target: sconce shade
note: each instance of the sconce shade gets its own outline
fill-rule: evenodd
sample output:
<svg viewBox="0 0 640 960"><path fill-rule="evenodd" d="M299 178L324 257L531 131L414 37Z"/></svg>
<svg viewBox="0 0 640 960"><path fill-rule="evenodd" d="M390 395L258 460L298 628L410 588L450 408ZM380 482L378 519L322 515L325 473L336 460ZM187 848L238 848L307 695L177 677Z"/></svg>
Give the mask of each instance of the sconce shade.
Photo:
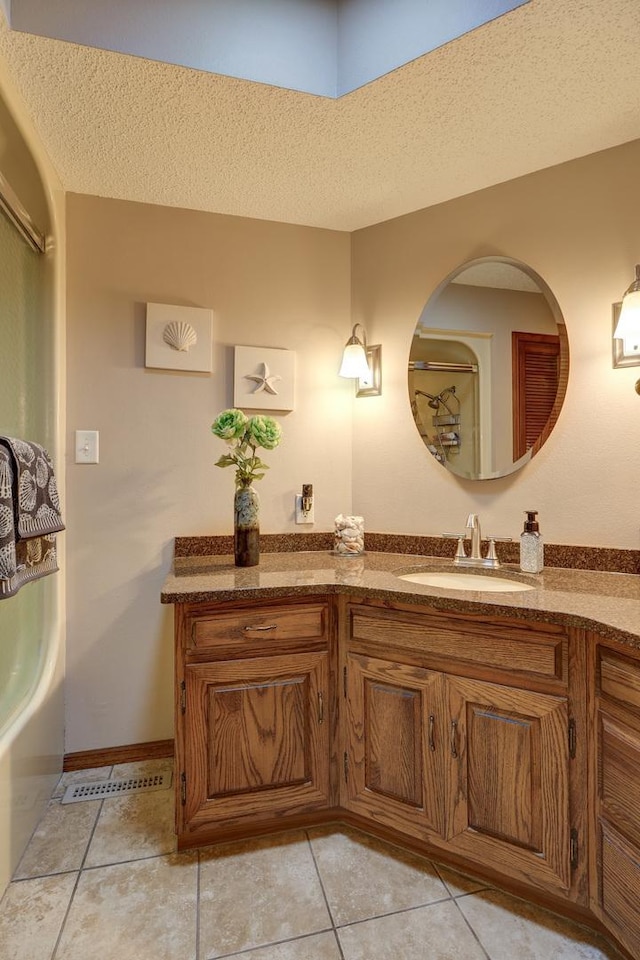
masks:
<svg viewBox="0 0 640 960"><path fill-rule="evenodd" d="M341 366L339 372L339 376L347 378L356 378L367 379L371 376L364 343L356 335L357 323L353 329L352 334L345 346ZM363 340L366 339L363 330Z"/></svg>
<svg viewBox="0 0 640 960"><path fill-rule="evenodd" d="M640 265L635 265L636 276L634 281L626 292L623 298L618 321L613 335L616 339L640 341Z"/></svg>

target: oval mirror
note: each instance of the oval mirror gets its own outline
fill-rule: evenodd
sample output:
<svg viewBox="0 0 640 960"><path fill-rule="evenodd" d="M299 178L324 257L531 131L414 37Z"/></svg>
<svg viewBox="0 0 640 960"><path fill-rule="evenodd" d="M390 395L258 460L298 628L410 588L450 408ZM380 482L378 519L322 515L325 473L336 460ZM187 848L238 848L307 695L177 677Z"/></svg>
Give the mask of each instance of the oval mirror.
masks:
<svg viewBox="0 0 640 960"><path fill-rule="evenodd" d="M566 329L557 301L543 280L530 267L507 258L489 257L471 261L458 268L443 281L429 299L419 319L410 351L408 381L410 403L417 429L432 457L453 474L469 479L492 479L505 476L525 465L544 444L557 420L566 391L569 367L569 353Z"/></svg>

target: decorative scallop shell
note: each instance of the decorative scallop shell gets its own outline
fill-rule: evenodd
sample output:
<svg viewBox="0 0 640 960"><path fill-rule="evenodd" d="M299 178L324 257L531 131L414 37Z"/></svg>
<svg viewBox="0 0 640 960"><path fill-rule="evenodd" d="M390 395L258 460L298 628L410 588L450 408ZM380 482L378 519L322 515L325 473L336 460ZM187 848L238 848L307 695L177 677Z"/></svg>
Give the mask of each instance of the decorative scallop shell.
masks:
<svg viewBox="0 0 640 960"><path fill-rule="evenodd" d="M49 497L50 501L55 509L60 510L60 504L55 475L52 474L49 479L48 488Z"/></svg>
<svg viewBox="0 0 640 960"><path fill-rule="evenodd" d="M10 467L8 462L4 460L0 460L0 498L7 498L11 496L12 490L12 482L11 484L12 477Z"/></svg>
<svg viewBox="0 0 640 960"><path fill-rule="evenodd" d="M0 538L6 538L13 529L13 512L10 506L2 505L0 508Z"/></svg>
<svg viewBox="0 0 640 960"><path fill-rule="evenodd" d="M25 471L20 476L18 487L19 504L21 511L30 512L35 506L37 498L37 491L35 479L32 474Z"/></svg>
<svg viewBox="0 0 640 960"><path fill-rule="evenodd" d="M186 352L197 343L197 333L190 323L183 321L174 321L167 324L163 331L163 340L172 348L178 351Z"/></svg>
<svg viewBox="0 0 640 960"><path fill-rule="evenodd" d="M14 438L12 441L12 448L19 460L27 465L31 465L35 457L35 454L32 448L27 442Z"/></svg>
<svg viewBox="0 0 640 960"><path fill-rule="evenodd" d="M37 485L42 489L42 488L46 487L49 479L49 468L44 458L39 455L36 461L36 468L35 472Z"/></svg>
<svg viewBox="0 0 640 960"><path fill-rule="evenodd" d="M36 518L39 522L39 529L43 529L55 527L59 524L60 520L59 514L47 504L42 504L39 508L36 514Z"/></svg>
<svg viewBox="0 0 640 960"><path fill-rule="evenodd" d="M41 561L42 557L42 540L39 536L26 540L26 551L28 564L32 565Z"/></svg>
<svg viewBox="0 0 640 960"><path fill-rule="evenodd" d="M12 539L8 544L0 548L0 577L4 579L9 579L15 575L16 571L16 561L15 544Z"/></svg>

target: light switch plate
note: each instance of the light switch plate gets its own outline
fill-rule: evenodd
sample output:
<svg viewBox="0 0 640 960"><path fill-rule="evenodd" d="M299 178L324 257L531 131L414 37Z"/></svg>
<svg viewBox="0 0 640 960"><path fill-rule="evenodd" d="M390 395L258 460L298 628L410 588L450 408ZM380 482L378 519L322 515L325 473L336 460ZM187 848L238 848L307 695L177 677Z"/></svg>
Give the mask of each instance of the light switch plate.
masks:
<svg viewBox="0 0 640 960"><path fill-rule="evenodd" d="M79 464L97 464L99 461L99 433L95 430L77 430L75 433L75 462Z"/></svg>

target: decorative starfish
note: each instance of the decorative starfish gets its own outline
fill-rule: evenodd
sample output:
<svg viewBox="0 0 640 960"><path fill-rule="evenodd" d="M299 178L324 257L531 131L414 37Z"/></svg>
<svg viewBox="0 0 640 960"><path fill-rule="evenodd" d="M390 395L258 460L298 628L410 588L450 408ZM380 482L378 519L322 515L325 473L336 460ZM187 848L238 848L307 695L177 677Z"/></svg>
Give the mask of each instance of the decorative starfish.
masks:
<svg viewBox="0 0 640 960"><path fill-rule="evenodd" d="M277 396L278 392L274 384L278 381L282 380L282 376L270 374L268 365L262 362L262 375L245 375L245 379L255 381L257 385L253 392L254 395L264 391Z"/></svg>

